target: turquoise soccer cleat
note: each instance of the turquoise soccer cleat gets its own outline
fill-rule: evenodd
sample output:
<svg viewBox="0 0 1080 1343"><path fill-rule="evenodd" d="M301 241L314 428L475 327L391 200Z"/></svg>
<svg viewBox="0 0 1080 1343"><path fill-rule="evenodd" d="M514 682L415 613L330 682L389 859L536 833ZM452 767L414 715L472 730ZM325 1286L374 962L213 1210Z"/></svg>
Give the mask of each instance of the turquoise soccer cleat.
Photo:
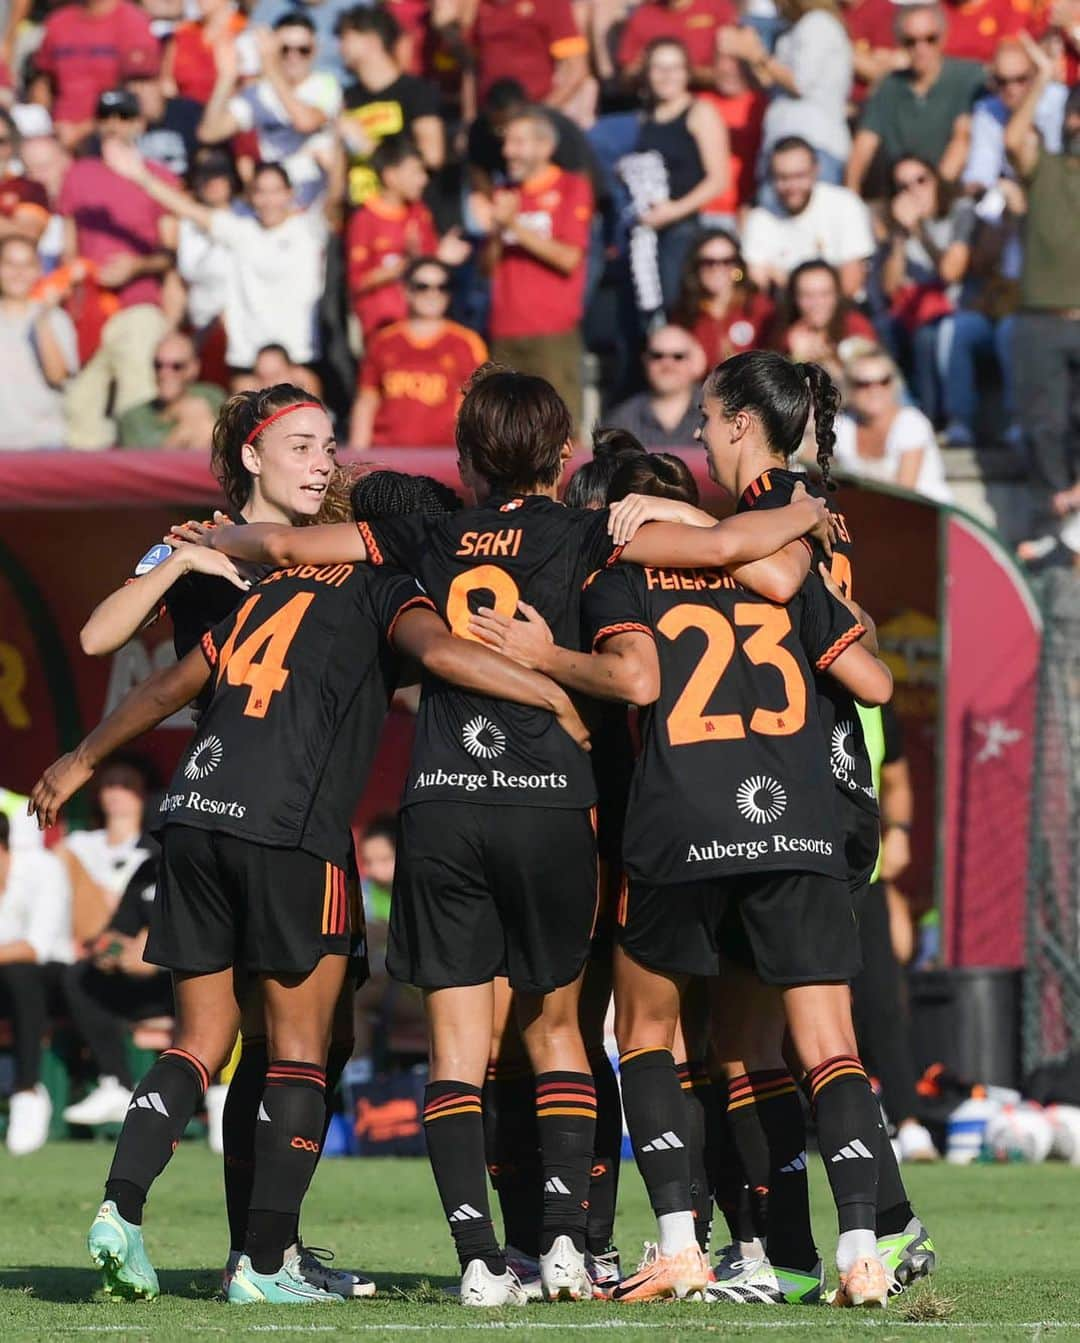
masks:
<svg viewBox="0 0 1080 1343"><path fill-rule="evenodd" d="M344 1296L327 1291L307 1280L303 1273L299 1255L294 1252L274 1274L260 1274L255 1271L248 1256L241 1254L228 1285L227 1300L230 1305L269 1304L301 1305L343 1304Z"/></svg>
<svg viewBox="0 0 1080 1343"><path fill-rule="evenodd" d="M115 1203L110 1200L101 1205L87 1236L87 1244L92 1263L103 1272L103 1286L106 1296L127 1300L154 1299L160 1295L158 1278L145 1250L141 1228L126 1221L119 1215Z"/></svg>

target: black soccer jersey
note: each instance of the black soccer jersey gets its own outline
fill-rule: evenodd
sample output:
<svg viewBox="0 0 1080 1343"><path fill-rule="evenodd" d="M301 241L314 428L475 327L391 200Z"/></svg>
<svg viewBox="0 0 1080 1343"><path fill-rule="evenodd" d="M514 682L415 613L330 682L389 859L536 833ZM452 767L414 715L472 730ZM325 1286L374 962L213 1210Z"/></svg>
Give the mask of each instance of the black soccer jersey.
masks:
<svg viewBox="0 0 1080 1343"><path fill-rule="evenodd" d="M246 596L236 611L203 637L201 646L213 672L211 701L161 803L158 826L177 824L226 833L271 846L302 849L343 869L351 856L349 822L366 782L389 701L397 681L398 661L388 644L396 618L412 606L432 607L412 577L398 573L376 573L364 565L344 563L321 566L306 565L273 571Z"/></svg>
<svg viewBox="0 0 1080 1343"><path fill-rule="evenodd" d="M492 497L484 506L441 517L410 516L357 524L373 564L391 564L414 573L455 634L468 638L469 614L486 605L513 617L521 598L539 610L562 646L580 647L580 594L587 575L613 561L618 553L607 533L608 512L573 510L542 496ZM403 806L436 799L486 804L584 808L595 801L595 786L588 756L577 747L548 712L468 693L429 678L424 684L411 767Z"/></svg>
<svg viewBox="0 0 1080 1343"><path fill-rule="evenodd" d="M818 675L816 683L819 711L835 784L843 799L862 810L878 815L878 805L872 770L861 721L852 695L831 677ZM838 529L831 562L816 541L811 544L811 572L816 578L818 563L827 562L833 580L848 599L853 596L852 541L845 517L835 506L829 494L817 486L804 475L778 468L767 471L749 485L739 500L738 512L753 508L777 508L789 504L795 484L804 483L809 492L824 499L836 519Z"/></svg>
<svg viewBox="0 0 1080 1343"><path fill-rule="evenodd" d="M841 877L845 870L814 690L814 669L823 670L864 631L843 605L829 598L821 582L809 582L788 607L777 606L741 587L720 570L664 570L626 565L596 577L584 597L585 631L595 645L619 632L642 631L656 641L661 677L660 699L641 714L642 750L632 780L626 820L623 861L630 876L661 886L749 872L803 870Z"/></svg>

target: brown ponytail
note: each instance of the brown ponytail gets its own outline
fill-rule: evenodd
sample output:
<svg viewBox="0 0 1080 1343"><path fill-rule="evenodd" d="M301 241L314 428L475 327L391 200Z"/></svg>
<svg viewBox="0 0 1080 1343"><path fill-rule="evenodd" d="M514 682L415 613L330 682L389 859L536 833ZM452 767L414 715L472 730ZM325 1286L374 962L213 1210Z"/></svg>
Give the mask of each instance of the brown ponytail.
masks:
<svg viewBox="0 0 1080 1343"><path fill-rule="evenodd" d="M319 398L293 384L281 383L268 388L237 393L230 397L221 408L213 429L211 453L211 469L231 507L238 510L246 504L251 492L251 477L242 461L242 450L254 430L274 413L292 405L307 403L323 405ZM257 435L252 441L257 446L260 439Z"/></svg>
<svg viewBox="0 0 1080 1343"><path fill-rule="evenodd" d="M836 436L834 423L841 404L841 394L828 372L818 363L803 363L796 366L809 385L812 412L814 417L814 430L817 449L816 458L825 486L830 489L836 488L831 479L831 462Z"/></svg>

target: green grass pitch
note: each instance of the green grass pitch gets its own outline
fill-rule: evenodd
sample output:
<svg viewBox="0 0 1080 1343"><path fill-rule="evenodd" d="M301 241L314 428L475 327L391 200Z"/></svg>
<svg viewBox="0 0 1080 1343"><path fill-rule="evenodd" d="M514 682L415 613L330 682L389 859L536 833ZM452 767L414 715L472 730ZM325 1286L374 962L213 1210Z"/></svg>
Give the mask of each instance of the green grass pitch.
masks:
<svg viewBox="0 0 1080 1343"><path fill-rule="evenodd" d="M166 1293L156 1303L114 1304L96 1296L97 1278L86 1257L84 1235L96 1207L111 1151L104 1143L66 1143L17 1161L0 1154L0 1340L91 1338L170 1340L355 1336L375 1340L427 1336L442 1343L506 1336L555 1343L605 1332L630 1342L722 1334L773 1340L874 1339L1080 1340L1080 1170L1058 1165L906 1169L913 1198L931 1229L943 1262L931 1290L915 1289L882 1312L844 1312L821 1308L736 1308L676 1303L622 1308L603 1303L537 1306L470 1316L437 1289L453 1283L454 1258L425 1161L328 1160L316 1176L305 1213L305 1231L312 1244L333 1244L343 1263L370 1271L379 1284L377 1299L326 1308L229 1308L215 1298L226 1244L219 1161L200 1144L187 1142L159 1182L148 1208L147 1243ZM635 1168L625 1165L617 1235L626 1261L634 1259L651 1227L648 1211ZM814 1203L819 1242L829 1259L836 1239L823 1176L815 1160Z"/></svg>

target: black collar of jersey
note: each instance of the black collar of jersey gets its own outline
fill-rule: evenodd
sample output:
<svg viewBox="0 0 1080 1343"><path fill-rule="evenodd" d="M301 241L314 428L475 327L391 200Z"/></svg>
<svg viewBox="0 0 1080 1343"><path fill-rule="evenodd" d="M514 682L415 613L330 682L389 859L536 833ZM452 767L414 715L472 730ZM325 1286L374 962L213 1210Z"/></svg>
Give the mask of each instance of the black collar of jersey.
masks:
<svg viewBox="0 0 1080 1343"><path fill-rule="evenodd" d="M777 467L767 469L750 483L739 498L738 509L743 510L752 508L762 496L780 483L792 489L796 484L802 484L812 496L825 497L822 488L808 474Z"/></svg>
<svg viewBox="0 0 1080 1343"><path fill-rule="evenodd" d="M550 505L562 506L560 501L553 499L546 495L515 492L499 487L492 490L485 503L482 507L497 508L500 512L512 512L531 505L535 505L538 500Z"/></svg>

